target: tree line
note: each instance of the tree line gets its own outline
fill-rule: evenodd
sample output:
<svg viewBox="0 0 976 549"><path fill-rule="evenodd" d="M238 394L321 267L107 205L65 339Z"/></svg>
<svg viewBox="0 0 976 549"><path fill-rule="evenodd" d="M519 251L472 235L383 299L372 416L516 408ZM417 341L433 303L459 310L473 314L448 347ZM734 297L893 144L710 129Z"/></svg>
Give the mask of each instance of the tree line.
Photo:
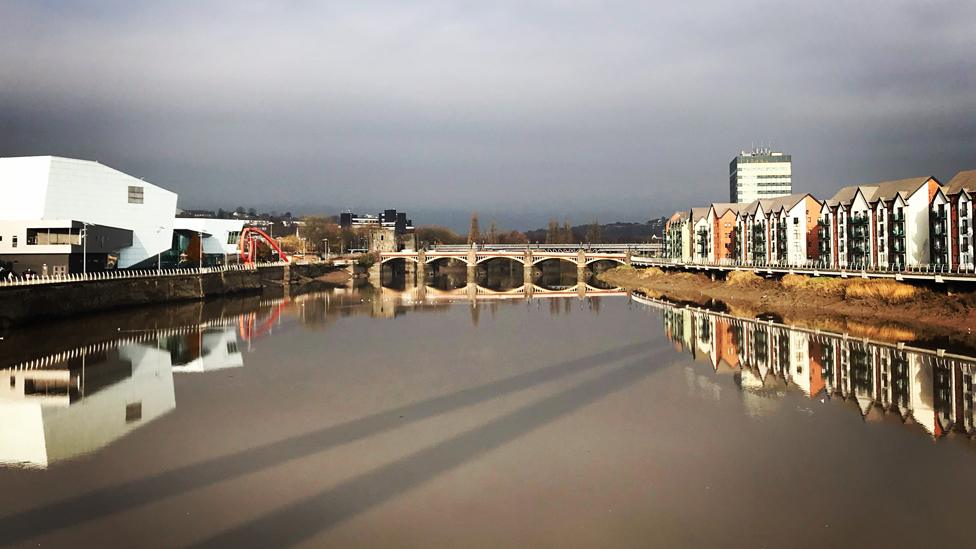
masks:
<svg viewBox="0 0 976 549"><path fill-rule="evenodd" d="M573 226L567 218L561 224L554 218L549 221L547 227L529 231L505 230L498 227L495 221L491 221L487 231L482 231L478 214L474 212L471 217L468 234L461 234L447 227L436 225L418 226L415 231L418 246L423 247L439 244L519 244L534 243L557 244L646 242L654 235L659 236L663 230L664 218L651 220L645 223L615 223L602 225L596 220L586 225ZM329 253L340 253L355 249L362 249L368 247L368 228L341 228L335 216L303 216L301 220L301 226L297 233L281 237L281 244L285 252L324 253L328 244Z"/></svg>

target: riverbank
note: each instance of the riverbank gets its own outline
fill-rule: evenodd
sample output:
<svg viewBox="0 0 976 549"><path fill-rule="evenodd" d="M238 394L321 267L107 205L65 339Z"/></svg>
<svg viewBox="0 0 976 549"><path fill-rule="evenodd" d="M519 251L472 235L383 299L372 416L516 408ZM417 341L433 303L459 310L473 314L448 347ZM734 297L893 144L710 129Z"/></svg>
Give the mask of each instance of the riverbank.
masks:
<svg viewBox="0 0 976 549"><path fill-rule="evenodd" d="M846 279L789 275L779 279L766 279L750 272L731 272L726 280L712 280L704 274L680 272L668 273L655 268L643 269L620 267L597 275L600 280L632 291L639 290L652 297L728 309L732 315L747 317L769 316L793 324L893 342L897 341L923 343L942 348L976 348L976 292L942 293L923 287L887 280Z"/></svg>
<svg viewBox="0 0 976 549"><path fill-rule="evenodd" d="M264 267L253 270L230 270L221 272L97 280L82 282L66 282L34 285L0 287L0 330L31 323L122 308L174 302L203 300L214 297L245 293L258 293L267 288L290 287L293 291L342 269L323 264ZM342 275L333 275L331 279L324 279L321 283L335 283L332 279L345 280Z"/></svg>

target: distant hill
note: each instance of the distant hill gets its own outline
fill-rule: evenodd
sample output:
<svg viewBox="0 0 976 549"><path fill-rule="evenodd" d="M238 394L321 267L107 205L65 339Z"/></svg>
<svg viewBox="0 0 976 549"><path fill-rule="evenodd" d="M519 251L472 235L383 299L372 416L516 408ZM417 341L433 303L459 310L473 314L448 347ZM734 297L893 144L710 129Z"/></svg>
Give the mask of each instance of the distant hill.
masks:
<svg viewBox="0 0 976 549"><path fill-rule="evenodd" d="M663 236L665 217L650 220L644 223L622 222L617 222L599 225L600 241L604 243L638 243L647 242L651 235L659 237ZM588 225L577 225L571 227L574 242L587 242L592 227ZM529 242L546 242L548 229L542 228L525 232Z"/></svg>

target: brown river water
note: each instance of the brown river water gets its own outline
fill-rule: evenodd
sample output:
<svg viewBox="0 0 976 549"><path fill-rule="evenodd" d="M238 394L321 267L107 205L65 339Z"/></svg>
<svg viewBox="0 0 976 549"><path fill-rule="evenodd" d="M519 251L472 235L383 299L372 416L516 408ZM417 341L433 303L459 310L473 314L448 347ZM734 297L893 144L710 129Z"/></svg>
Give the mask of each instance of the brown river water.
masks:
<svg viewBox="0 0 976 549"><path fill-rule="evenodd" d="M685 308L601 288L566 285L530 292L447 284L440 289L338 289L291 296L254 296L115 312L10 331L0 341L0 546L105 547L877 547L974 546L969 524L976 485L976 450L972 387L974 359Z"/></svg>

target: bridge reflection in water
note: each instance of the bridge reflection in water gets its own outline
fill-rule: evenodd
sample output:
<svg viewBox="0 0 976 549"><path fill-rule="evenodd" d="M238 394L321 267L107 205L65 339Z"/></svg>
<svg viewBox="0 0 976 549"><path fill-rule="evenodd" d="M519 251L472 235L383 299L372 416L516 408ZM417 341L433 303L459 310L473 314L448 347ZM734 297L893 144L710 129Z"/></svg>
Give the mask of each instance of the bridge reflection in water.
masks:
<svg viewBox="0 0 976 549"><path fill-rule="evenodd" d="M860 338L829 332L799 328L762 320L743 318L699 308L677 305L635 294L634 300L660 312L666 335L679 351L688 352L697 359L708 361L716 374L733 373L749 414L762 415L789 390L799 391L810 398L844 402L853 407L868 422L893 420L908 427L916 426L935 439L951 435L975 436L973 378L976 371L976 358Z"/></svg>

